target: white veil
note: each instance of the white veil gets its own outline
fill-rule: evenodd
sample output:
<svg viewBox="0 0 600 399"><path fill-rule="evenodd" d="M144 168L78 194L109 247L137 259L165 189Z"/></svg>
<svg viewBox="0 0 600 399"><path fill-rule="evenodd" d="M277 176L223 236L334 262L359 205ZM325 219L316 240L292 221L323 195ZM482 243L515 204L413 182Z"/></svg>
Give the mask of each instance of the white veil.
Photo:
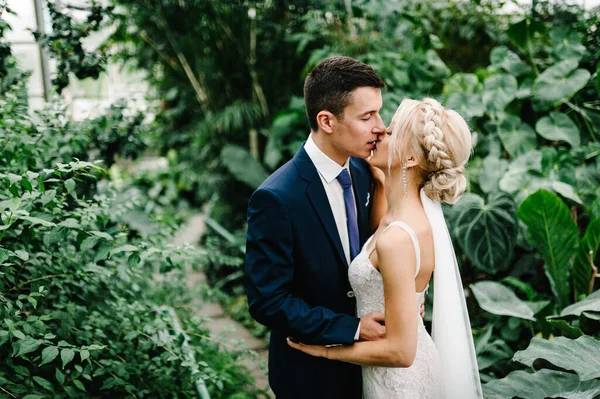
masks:
<svg viewBox="0 0 600 399"><path fill-rule="evenodd" d="M435 268L433 274L433 282L434 298L432 326L432 338L440 355L441 363L441 377L440 397L446 399L468 399L483 398L476 356L468 313L462 284L457 262L452 243L440 202L431 200L421 189L421 200L432 229L435 252Z"/></svg>

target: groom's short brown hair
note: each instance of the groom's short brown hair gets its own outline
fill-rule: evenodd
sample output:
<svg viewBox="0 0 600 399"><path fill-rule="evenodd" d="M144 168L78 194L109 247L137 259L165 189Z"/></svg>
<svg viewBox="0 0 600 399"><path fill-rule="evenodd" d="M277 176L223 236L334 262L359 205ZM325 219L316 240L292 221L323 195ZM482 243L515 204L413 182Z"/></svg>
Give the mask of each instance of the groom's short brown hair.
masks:
<svg viewBox="0 0 600 399"><path fill-rule="evenodd" d="M343 115L343 111L349 103L352 91L360 87L370 87L381 88L385 87L385 83L379 75L367 64L346 56L338 56L325 59L310 72L305 81L304 90L304 99L306 107L306 113L312 130L316 132L318 128L316 117L319 112L326 109L340 119Z"/></svg>

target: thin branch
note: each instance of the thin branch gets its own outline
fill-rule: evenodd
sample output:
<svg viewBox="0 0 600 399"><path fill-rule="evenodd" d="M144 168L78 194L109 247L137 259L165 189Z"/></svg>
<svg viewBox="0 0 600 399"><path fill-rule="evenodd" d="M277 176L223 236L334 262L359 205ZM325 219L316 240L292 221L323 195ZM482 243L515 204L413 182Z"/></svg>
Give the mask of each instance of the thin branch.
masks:
<svg viewBox="0 0 600 399"><path fill-rule="evenodd" d="M593 255L593 251L591 249L588 254L589 261L593 272L592 277L590 283L588 294L592 294L594 287L596 278L600 276L600 272L599 274L598 268L594 263Z"/></svg>
<svg viewBox="0 0 600 399"><path fill-rule="evenodd" d="M147 338L162 348L175 357L179 359L181 359L181 357L176 354L167 348L167 347L160 343L150 336L140 331L137 331L137 333Z"/></svg>
<svg viewBox="0 0 600 399"><path fill-rule="evenodd" d="M26 281L18 285L13 286L9 291L13 291L17 290L22 287L33 282L52 278L66 276L70 276L70 274L56 274L52 275L48 275L41 277L29 280Z"/></svg>
<svg viewBox="0 0 600 399"><path fill-rule="evenodd" d="M183 52L178 47L177 43L173 39L168 29L163 22L154 17L153 19L155 23L165 34L172 48L175 52L180 63L183 68L188 79L194 88L196 96L200 104L204 108L203 110L207 115L211 114L208 104L208 99L205 91L194 73Z"/></svg>
<svg viewBox="0 0 600 399"><path fill-rule="evenodd" d="M140 34L141 38L153 48L164 61L174 69L176 70L180 67L175 60L171 57L170 57L158 48L160 47L158 43L151 38L144 30Z"/></svg>
<svg viewBox="0 0 600 399"><path fill-rule="evenodd" d="M0 385L0 390L4 391L5 392L11 396L12 397L16 399L16 396L14 395L13 394L2 387Z"/></svg>
<svg viewBox="0 0 600 399"><path fill-rule="evenodd" d="M352 0L345 0L345 4L347 15L347 21L350 31L350 36L351 40L356 40L358 36L357 37L356 27L354 26L353 19L352 4Z"/></svg>
<svg viewBox="0 0 600 399"><path fill-rule="evenodd" d="M248 61L248 65L254 91L253 94L253 99L258 100L264 117L268 117L268 105L263 90L261 86L255 69L256 61L256 21L255 16L250 16L251 20L250 29L250 52ZM259 160L259 156L258 132L254 127L249 130L249 149L250 153L254 159Z"/></svg>

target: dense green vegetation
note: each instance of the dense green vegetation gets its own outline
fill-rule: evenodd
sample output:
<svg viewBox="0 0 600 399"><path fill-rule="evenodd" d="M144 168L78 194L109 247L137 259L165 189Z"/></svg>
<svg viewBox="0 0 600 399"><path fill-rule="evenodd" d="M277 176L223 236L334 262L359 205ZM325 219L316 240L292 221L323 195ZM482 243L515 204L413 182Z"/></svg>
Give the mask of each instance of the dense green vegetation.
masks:
<svg viewBox="0 0 600 399"><path fill-rule="evenodd" d="M98 118L79 122L69 121L61 100L55 97L43 110L34 112L28 108L24 76L15 66L8 44L0 38L2 57L0 61L0 291L0 389L2 398L87 397L196 397L201 389L215 398L256 398L258 394L247 371L236 365L236 359L245 353L228 353L210 337L203 320L193 316L194 293L186 288L186 265L203 258L202 252L169 246L169 239L182 221L176 201L164 195L148 195L146 185L149 178L145 173L125 177L116 184L106 175L116 156L134 158L141 154L150 136L141 115L128 113L124 104L116 104ZM10 28L0 19L1 34Z"/></svg>
<svg viewBox="0 0 600 399"><path fill-rule="evenodd" d="M271 172L293 155L309 132L301 96L305 72L327 56L345 54L371 64L387 82L383 113L386 123L403 97L432 96L465 115L474 132L475 148L468 169L470 190L456 206L446 209L465 283L485 394L494 398L593 397L600 394L600 362L592 355L600 350L600 301L595 280L600 233L600 43L598 13L560 2L539 1L515 14L501 12L504 1L413 1L263 2L164 1L111 0L111 14L101 7L91 7L89 20L76 24L65 10L53 10L53 24L64 29L40 38L65 66L55 83L65 84L72 76L93 78L102 73L107 56L146 72L152 95L158 101L151 135L142 134L143 120L123 117L117 105L103 119L69 127L69 134L53 135L54 147L67 153L49 151L50 159L37 155L37 142L14 141L19 166L13 161L3 181L7 189L2 219L6 232L0 245L46 245L38 251L61 257L55 241L41 238L44 232L64 231L57 241L77 248L84 262L63 256L64 266L45 274L68 273L74 266L95 261L119 274L119 265L129 264L130 282L109 282L120 298L130 296L136 271L164 267L182 270L183 259L164 266L164 231L144 235L120 219L125 215L94 204L95 219L84 218L82 199L102 194L107 202L115 190L104 179L97 183L96 167L85 154L93 147L109 165L115 153L131 157L148 145L169 155L170 169L162 175L138 180L136 188L152 194L136 206L156 212L145 216L162 225L177 219L182 205L196 207L208 204L211 210L210 233L202 243L207 255L201 258L211 285L204 292L221 300L233 314L264 337L268 332L248 317L242 283L246 203L251 192ZM114 24L115 32L97 52L86 53L78 41L103 24ZM109 306L70 287L56 303L89 303L90 308ZM13 300L30 307L49 287L36 281ZM30 249L12 246L6 262L42 262L37 257L19 258ZM15 80L9 69L0 65L3 91ZM151 300L162 303L175 300L156 287ZM3 117L3 131L47 129L7 125ZM163 319L146 314L142 322L155 327ZM206 361L217 377L227 379L220 366ZM24 282L44 275L24 272L16 277ZM80 350L101 354L81 347L92 344L63 339ZM112 126L115 122L128 127L110 132L96 126ZM13 85L11 105L24 96ZM59 225L68 218L78 220L78 227ZM111 252L126 243L137 250ZM16 286L5 276L3 292ZM31 353L35 355L51 344L41 343ZM44 204L46 192L55 190L55 197ZM47 121L48 128L63 132L64 128ZM144 207L143 201L156 201L156 206ZM26 196L19 205L9 201ZM71 340L83 339L71 331ZM101 231L111 237L94 236Z"/></svg>

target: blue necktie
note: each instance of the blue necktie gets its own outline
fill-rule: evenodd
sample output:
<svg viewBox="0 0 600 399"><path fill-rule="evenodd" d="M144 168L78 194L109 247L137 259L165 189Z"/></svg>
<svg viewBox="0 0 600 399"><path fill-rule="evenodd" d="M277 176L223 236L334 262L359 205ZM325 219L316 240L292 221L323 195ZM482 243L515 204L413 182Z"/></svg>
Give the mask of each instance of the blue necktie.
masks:
<svg viewBox="0 0 600 399"><path fill-rule="evenodd" d="M350 260L352 261L358 254L360 249L359 238L359 233L354 199L351 187L352 185L350 175L345 167L336 178L340 183L343 189L344 199L347 218L347 224L350 247Z"/></svg>

